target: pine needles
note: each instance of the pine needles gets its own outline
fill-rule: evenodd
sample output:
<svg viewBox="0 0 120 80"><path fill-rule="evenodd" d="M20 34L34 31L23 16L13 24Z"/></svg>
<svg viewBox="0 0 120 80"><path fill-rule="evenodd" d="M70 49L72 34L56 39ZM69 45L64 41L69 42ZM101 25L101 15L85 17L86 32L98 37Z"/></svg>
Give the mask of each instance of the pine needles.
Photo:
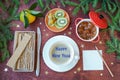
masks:
<svg viewBox="0 0 120 80"><path fill-rule="evenodd" d="M0 6L2 10L0 14L0 62L2 62L7 58L9 57L9 52L8 48L7 44L8 46L8 41L12 40L13 39L13 35L11 31L10 30L10 22L13 20L17 20L18 18L16 14L16 13L18 9L19 4L19 0L14 0L11 2L8 0L3 0L5 1L0 1ZM16 4L16 5L13 4L17 3ZM6 5L8 6L5 6Z"/></svg>

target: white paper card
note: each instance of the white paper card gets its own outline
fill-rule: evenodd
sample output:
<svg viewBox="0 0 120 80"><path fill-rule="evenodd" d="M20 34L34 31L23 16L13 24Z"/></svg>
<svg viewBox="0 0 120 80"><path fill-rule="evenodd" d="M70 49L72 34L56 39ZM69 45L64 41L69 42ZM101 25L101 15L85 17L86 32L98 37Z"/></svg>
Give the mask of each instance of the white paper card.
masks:
<svg viewBox="0 0 120 80"><path fill-rule="evenodd" d="M98 52L96 51L98 50L83 50L83 70L103 70L103 62ZM102 50L100 50L101 55L102 54Z"/></svg>

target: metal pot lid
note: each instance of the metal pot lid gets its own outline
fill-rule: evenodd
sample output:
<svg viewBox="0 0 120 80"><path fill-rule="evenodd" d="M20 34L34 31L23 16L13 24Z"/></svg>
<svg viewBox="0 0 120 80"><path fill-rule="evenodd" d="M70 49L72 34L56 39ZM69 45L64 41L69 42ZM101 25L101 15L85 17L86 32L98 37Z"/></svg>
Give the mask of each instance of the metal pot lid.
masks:
<svg viewBox="0 0 120 80"><path fill-rule="evenodd" d="M90 11L89 14L90 19L92 20L94 24L98 26L99 28L103 29L108 27L107 21L104 17L104 16L99 14L99 13L92 11Z"/></svg>

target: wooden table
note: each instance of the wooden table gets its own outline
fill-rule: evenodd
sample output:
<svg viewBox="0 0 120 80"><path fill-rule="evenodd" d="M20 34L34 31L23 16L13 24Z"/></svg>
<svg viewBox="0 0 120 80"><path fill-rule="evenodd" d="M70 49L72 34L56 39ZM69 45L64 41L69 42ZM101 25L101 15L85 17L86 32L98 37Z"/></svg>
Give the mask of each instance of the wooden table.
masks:
<svg viewBox="0 0 120 80"><path fill-rule="evenodd" d="M35 76L35 71L33 72L27 73L13 72L6 64L9 59L2 63L0 63L0 80L119 80L120 78L120 62L116 60L116 58L115 54L108 54L104 51L106 51L106 46L105 44L106 42L109 38L108 33L104 32L101 32L99 33L100 37L100 41L97 43L95 43L101 51L102 49L103 51L103 56L105 60L110 68L114 75L113 79L104 65L104 70L98 71L100 70L92 71L83 71L82 50L95 50L94 45L93 43L89 42L84 42L78 39L75 32L75 26L74 22L77 17L85 18L89 18L89 16L88 15L84 15L83 13L79 11L78 15L74 16L72 14L73 7L68 6L64 8L65 7L60 6L59 2L58 4L57 2L57 6L52 6L52 8L60 7L61 8L67 11L70 16L71 22L68 28L64 31L59 33L55 33L49 30L45 25L44 18L37 18L37 19L32 25L31 23L27 29L24 29L23 24L19 21L14 21L14 23L16 23L18 27L15 26L11 27L11 29L13 32L14 33L16 31L34 31L36 32L37 27L39 27L41 28L42 36L42 44L40 54L41 59L40 66L41 67L40 76L38 77ZM48 68L44 62L42 57L42 53L43 47L46 41L50 38L56 35L65 35L70 37L71 38L78 44L80 52L80 59L76 66L72 69L69 71L63 73L55 72ZM9 44L9 49L12 56L13 53L13 41L10 41ZM25 8L29 7L21 3L20 9L19 7L19 12ZM45 15L47 13L46 11ZM94 63L95 62L91 63L94 64ZM39 11L39 8L38 9Z"/></svg>

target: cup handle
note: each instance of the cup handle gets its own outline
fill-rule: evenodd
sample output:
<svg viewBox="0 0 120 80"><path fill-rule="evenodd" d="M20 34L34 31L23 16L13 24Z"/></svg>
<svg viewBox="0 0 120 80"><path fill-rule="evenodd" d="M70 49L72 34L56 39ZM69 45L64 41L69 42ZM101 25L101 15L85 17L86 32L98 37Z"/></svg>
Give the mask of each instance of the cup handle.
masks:
<svg viewBox="0 0 120 80"><path fill-rule="evenodd" d="M79 56L75 56L75 59L78 60L81 58Z"/></svg>
<svg viewBox="0 0 120 80"><path fill-rule="evenodd" d="M79 21L83 19L82 18L76 18L75 23L76 26L78 21L79 19Z"/></svg>
<svg viewBox="0 0 120 80"><path fill-rule="evenodd" d="M98 34L97 39L98 40L93 40L92 43L96 43L100 41L100 36Z"/></svg>

